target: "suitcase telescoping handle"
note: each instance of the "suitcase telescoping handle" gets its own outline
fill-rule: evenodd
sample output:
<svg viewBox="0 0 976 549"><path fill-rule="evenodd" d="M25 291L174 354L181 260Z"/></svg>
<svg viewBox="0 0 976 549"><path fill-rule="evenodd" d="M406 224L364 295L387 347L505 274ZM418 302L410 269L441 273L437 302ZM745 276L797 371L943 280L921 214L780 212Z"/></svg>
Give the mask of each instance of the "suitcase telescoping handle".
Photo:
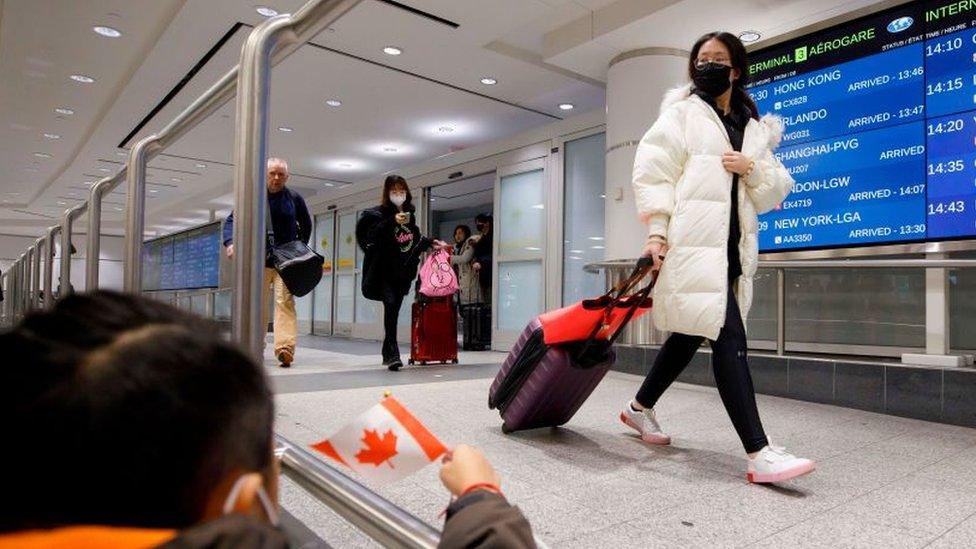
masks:
<svg viewBox="0 0 976 549"><path fill-rule="evenodd" d="M617 294L606 309L606 316L595 325L578 355L583 355L596 340L596 337L605 325L606 319L609 315L627 295L629 291L641 281L648 273L652 274L651 281L637 293L630 296L632 301L627 308L625 317L614 333L607 340L607 347L612 346L623 330L634 316L636 312L649 296L657 279L658 271L653 271L653 261L649 258L640 258L631 276L622 282L607 295Z"/></svg>

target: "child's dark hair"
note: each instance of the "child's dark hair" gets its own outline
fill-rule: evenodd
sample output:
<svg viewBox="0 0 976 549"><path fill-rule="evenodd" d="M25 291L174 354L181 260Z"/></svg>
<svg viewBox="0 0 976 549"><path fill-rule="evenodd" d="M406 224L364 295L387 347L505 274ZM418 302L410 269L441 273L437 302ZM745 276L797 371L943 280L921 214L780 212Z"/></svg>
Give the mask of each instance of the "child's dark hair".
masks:
<svg viewBox="0 0 976 549"><path fill-rule="evenodd" d="M7 476L0 512L0 529L9 530L90 524L183 528L200 521L209 495L232 474L271 470L273 402L264 370L233 345L224 340L214 324L157 301L102 290L93 294L68 296L51 310L28 315L19 325L0 335L0 354L5 360L0 372L0 435L5 441L0 466Z"/></svg>

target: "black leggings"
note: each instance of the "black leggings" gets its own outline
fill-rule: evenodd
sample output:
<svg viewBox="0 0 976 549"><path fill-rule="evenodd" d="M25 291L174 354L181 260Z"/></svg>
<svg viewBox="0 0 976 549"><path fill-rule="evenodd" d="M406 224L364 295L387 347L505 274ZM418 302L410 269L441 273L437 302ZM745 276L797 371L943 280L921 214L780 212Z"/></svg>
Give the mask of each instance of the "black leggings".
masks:
<svg viewBox="0 0 976 549"><path fill-rule="evenodd" d="M384 362L400 358L400 353L397 341L397 333L398 319L404 296L393 295L389 295L383 300L384 312L384 327L385 335L382 348L382 356Z"/></svg>
<svg viewBox="0 0 976 549"><path fill-rule="evenodd" d="M725 323L720 332L717 340L711 341L713 370L718 391L735 429L747 453L757 452L768 444L758 412L753 384L748 366L746 336L739 309L730 282ZM688 365L703 341L704 337L673 333L666 341L659 352L651 369L635 398L640 405L649 408L653 407L664 392Z"/></svg>

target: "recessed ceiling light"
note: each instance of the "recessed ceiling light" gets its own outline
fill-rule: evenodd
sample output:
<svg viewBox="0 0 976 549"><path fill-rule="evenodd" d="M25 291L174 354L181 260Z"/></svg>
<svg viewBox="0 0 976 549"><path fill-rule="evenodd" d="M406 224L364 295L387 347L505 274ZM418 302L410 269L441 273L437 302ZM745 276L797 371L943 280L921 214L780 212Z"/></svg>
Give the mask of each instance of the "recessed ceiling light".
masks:
<svg viewBox="0 0 976 549"><path fill-rule="evenodd" d="M327 106L334 107L338 107L342 105L342 101L335 99L330 99L325 102Z"/></svg>
<svg viewBox="0 0 976 549"><path fill-rule="evenodd" d="M292 129L294 128L283 126L279 126L281 127L277 127L278 131L287 133L295 131Z"/></svg>
<svg viewBox="0 0 976 549"><path fill-rule="evenodd" d="M497 84L497 80L495 78L489 77L485 77L481 79L481 83L487 85L493 85Z"/></svg>
<svg viewBox="0 0 976 549"><path fill-rule="evenodd" d="M110 172L110 170L109 168L101 167L97 169L99 170L97 171L106 172Z"/></svg>
<svg viewBox="0 0 976 549"><path fill-rule="evenodd" d="M126 151L119 151L115 153L118 154L116 155L122 157L126 157L130 154Z"/></svg>
<svg viewBox="0 0 976 549"><path fill-rule="evenodd" d="M392 46L388 46L383 48L383 52L389 55L396 56L402 54L402 49Z"/></svg>
<svg viewBox="0 0 976 549"><path fill-rule="evenodd" d="M738 36L741 41L747 43L758 41L761 37L761 33L757 31L744 31Z"/></svg>
<svg viewBox="0 0 976 549"><path fill-rule="evenodd" d="M51 158L52 156L53 155L47 153L41 152L35 152L34 151L33 156L40 158Z"/></svg>
<svg viewBox="0 0 976 549"><path fill-rule="evenodd" d="M180 182L184 181L180 178L178 177L174 177L170 179L172 180L170 181L175 182Z"/></svg>
<svg viewBox="0 0 976 549"><path fill-rule="evenodd" d="M67 202L62 201L58 201L57 204L62 206L67 204L65 203Z"/></svg>
<svg viewBox="0 0 976 549"><path fill-rule="evenodd" d="M575 107L573 104L569 103L563 103L558 106L560 110L564 110L566 111L574 109Z"/></svg>
<svg viewBox="0 0 976 549"><path fill-rule="evenodd" d="M345 168L349 168L353 167L353 165L352 163L344 162L342 163L340 163L339 166Z"/></svg>
<svg viewBox="0 0 976 549"><path fill-rule="evenodd" d="M273 17L278 15L278 12L272 8L265 6L256 6L255 9L260 15L267 17Z"/></svg>
<svg viewBox="0 0 976 549"><path fill-rule="evenodd" d="M449 133L454 131L454 128L449 126L443 126L438 128L438 131L444 133Z"/></svg>
<svg viewBox="0 0 976 549"><path fill-rule="evenodd" d="M326 182L324 185L327 187L334 187L334 185L335 184Z"/></svg>
<svg viewBox="0 0 976 549"><path fill-rule="evenodd" d="M121 207L114 207L115 211L123 211L123 208Z"/></svg>
<svg viewBox="0 0 976 549"><path fill-rule="evenodd" d="M54 109L54 111L58 114L69 116L74 114L74 111L71 109L63 107L59 107Z"/></svg>
<svg viewBox="0 0 976 549"><path fill-rule="evenodd" d="M95 79L86 75L76 74L71 74L70 79L80 83L93 83Z"/></svg>
<svg viewBox="0 0 976 549"><path fill-rule="evenodd" d="M207 167L206 164L201 163L197 163L196 166L196 168L203 169Z"/></svg>
<svg viewBox="0 0 976 549"><path fill-rule="evenodd" d="M120 31L114 28L106 26L93 26L93 31L102 36L113 38L119 38L122 34Z"/></svg>
<svg viewBox="0 0 976 549"><path fill-rule="evenodd" d="M149 192L154 194L159 192L157 191L159 190L154 189L150 189Z"/></svg>
<svg viewBox="0 0 976 549"><path fill-rule="evenodd" d="M53 140L60 139L61 137L60 135L51 133L43 133L44 137Z"/></svg>

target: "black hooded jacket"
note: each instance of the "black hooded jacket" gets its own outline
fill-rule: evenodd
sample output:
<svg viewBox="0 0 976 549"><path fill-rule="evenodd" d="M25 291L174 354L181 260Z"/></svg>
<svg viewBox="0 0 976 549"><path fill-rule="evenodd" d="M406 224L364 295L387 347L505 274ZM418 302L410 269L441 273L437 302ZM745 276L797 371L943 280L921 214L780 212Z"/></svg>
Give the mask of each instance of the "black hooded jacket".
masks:
<svg viewBox="0 0 976 549"><path fill-rule="evenodd" d="M405 210L411 214L410 222L402 226L395 221L397 211L394 207L380 205L361 212L356 228L357 243L364 254L363 262L362 293L367 299L382 301L404 296L409 292L410 285L417 274L420 254L432 247L432 241L421 234L416 222L415 212L412 206Z"/></svg>

